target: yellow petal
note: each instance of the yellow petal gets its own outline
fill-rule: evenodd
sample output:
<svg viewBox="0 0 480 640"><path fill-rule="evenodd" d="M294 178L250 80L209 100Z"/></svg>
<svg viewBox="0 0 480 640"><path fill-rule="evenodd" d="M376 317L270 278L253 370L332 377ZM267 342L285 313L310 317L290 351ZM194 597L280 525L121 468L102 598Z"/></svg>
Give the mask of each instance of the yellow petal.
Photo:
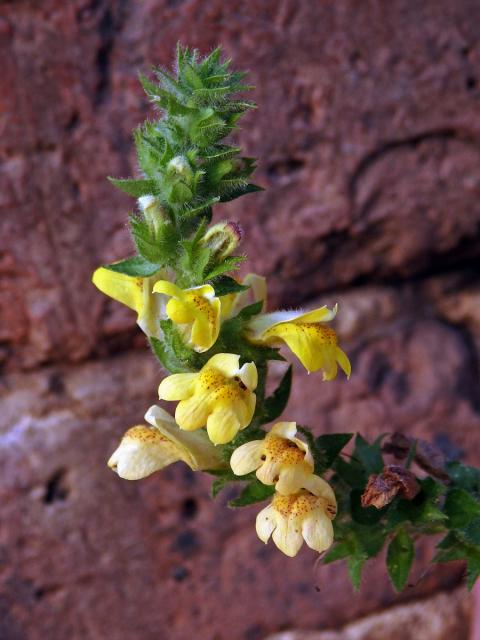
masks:
<svg viewBox="0 0 480 640"><path fill-rule="evenodd" d="M235 413L228 407L215 408L208 418L207 423L207 430L210 440L215 444L225 444L233 440L240 428L240 423Z"/></svg>
<svg viewBox="0 0 480 640"><path fill-rule="evenodd" d="M290 440L293 439L297 431L296 422L278 422L270 429L269 433L274 434L280 437L285 438Z"/></svg>
<svg viewBox="0 0 480 640"><path fill-rule="evenodd" d="M192 431L205 426L209 415L209 406L204 395L196 394L189 398L180 402L177 406L175 414L175 418L181 429Z"/></svg>
<svg viewBox="0 0 480 640"><path fill-rule="evenodd" d="M351 364L347 355L337 346L336 353L336 359L338 363L348 378L350 378L351 372Z"/></svg>
<svg viewBox="0 0 480 640"><path fill-rule="evenodd" d="M143 304L143 279L130 276L107 269L103 267L99 267L93 274L92 281L98 289L108 296L118 301L140 314Z"/></svg>
<svg viewBox="0 0 480 640"><path fill-rule="evenodd" d="M256 366L254 362L248 362L243 365L238 372L238 376L246 387L251 391L255 390L257 386L258 382L258 375Z"/></svg>
<svg viewBox="0 0 480 640"><path fill-rule="evenodd" d="M325 305L317 309L303 313L292 320L297 323L311 323L326 322L330 321L334 319L337 313L338 309L338 304L336 304L331 311L326 305Z"/></svg>
<svg viewBox="0 0 480 640"><path fill-rule="evenodd" d="M224 375L229 378L233 377L238 374L239 368L239 361L240 357L239 355L224 353L220 353L213 356L209 360L206 366L214 368L220 371Z"/></svg>
<svg viewBox="0 0 480 640"><path fill-rule="evenodd" d="M204 352L211 348L216 341L218 337L220 329L220 310L221 304L219 299L215 297L209 304L208 314L200 312L196 314L196 317L193 323L191 335L191 342L197 352Z"/></svg>
<svg viewBox="0 0 480 640"><path fill-rule="evenodd" d="M182 373L170 375L161 382L158 392L160 399L167 400L183 400L189 397L193 392L194 384L197 374L195 373Z"/></svg>
<svg viewBox="0 0 480 640"><path fill-rule="evenodd" d="M183 302L175 298L170 298L166 306L166 312L169 318L174 322L178 324L185 324L193 322L195 318L195 316L191 308Z"/></svg>
<svg viewBox="0 0 480 640"><path fill-rule="evenodd" d="M120 477L129 480L137 480L148 476L174 462L181 459L176 447L163 436L159 431L143 425L139 425L127 430L119 446L108 461L108 466L118 473Z"/></svg>
<svg viewBox="0 0 480 640"><path fill-rule="evenodd" d="M277 547L286 555L290 557L296 556L303 543L303 538L301 533L300 526L293 518L279 518L277 521L277 526L273 532L272 538Z"/></svg>
<svg viewBox="0 0 480 640"><path fill-rule="evenodd" d="M158 280L153 287L153 293L162 293L174 297L181 298L183 291L178 286L171 282L166 280Z"/></svg>
<svg viewBox="0 0 480 640"><path fill-rule="evenodd" d="M312 472L312 470L307 464L295 464L297 465L283 466L280 472L278 481L275 487L277 492L283 495L290 495L296 493L308 483L308 479Z"/></svg>
<svg viewBox="0 0 480 640"><path fill-rule="evenodd" d="M164 410L161 407L154 405L145 413L145 420L157 428L162 435L169 440L177 447L179 454L184 462L189 465L192 470L203 470L223 468L227 466L221 457L220 452L209 440L205 432L201 431L190 432L181 430L172 417Z"/></svg>
<svg viewBox="0 0 480 640"><path fill-rule="evenodd" d="M303 521L302 526L302 535L307 545L312 549L320 553L328 549L332 544L334 536L332 522L321 510L318 509L308 514Z"/></svg>
<svg viewBox="0 0 480 640"><path fill-rule="evenodd" d="M277 514L275 510L272 505L268 505L258 513L256 520L256 531L259 538L262 542L267 543L272 533L276 526Z"/></svg>
<svg viewBox="0 0 480 640"><path fill-rule="evenodd" d="M280 473L281 467L281 463L267 459L263 463L256 471L256 475L259 481L266 485L274 485Z"/></svg>
<svg viewBox="0 0 480 640"><path fill-rule="evenodd" d="M230 459L230 465L234 474L240 476L245 475L257 469L262 463L261 457L263 448L263 440L255 440L246 443L235 449Z"/></svg>
<svg viewBox="0 0 480 640"><path fill-rule="evenodd" d="M330 485L322 478L316 475L311 475L308 479L304 487L306 489L310 492L316 496L321 497L325 499L330 503L336 507L337 504L335 495Z"/></svg>

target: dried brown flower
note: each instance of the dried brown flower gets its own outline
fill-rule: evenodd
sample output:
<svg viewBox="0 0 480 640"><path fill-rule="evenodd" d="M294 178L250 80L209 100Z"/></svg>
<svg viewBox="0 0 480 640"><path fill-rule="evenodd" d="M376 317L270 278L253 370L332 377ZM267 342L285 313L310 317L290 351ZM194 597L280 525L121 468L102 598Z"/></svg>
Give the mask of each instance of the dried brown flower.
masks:
<svg viewBox="0 0 480 640"><path fill-rule="evenodd" d="M420 492L420 487L413 473L403 467L395 465L386 465L381 474L370 476L364 492L361 497L361 503L363 507L373 506L380 509L388 505L398 495L407 500L411 500Z"/></svg>

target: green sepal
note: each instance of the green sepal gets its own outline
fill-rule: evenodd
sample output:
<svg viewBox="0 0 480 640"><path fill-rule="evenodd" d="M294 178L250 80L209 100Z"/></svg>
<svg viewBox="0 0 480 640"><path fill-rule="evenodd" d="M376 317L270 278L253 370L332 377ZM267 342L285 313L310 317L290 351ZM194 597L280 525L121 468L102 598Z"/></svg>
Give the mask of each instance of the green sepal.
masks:
<svg viewBox="0 0 480 640"><path fill-rule="evenodd" d="M137 198L143 196L157 193L156 183L155 180L149 179L117 179L112 177L108 177L108 180L115 186L127 194Z"/></svg>
<svg viewBox="0 0 480 640"><path fill-rule="evenodd" d="M137 255L112 264L104 265L104 268L115 272L124 274L135 277L140 277L145 278L153 275L160 269L160 265L156 263L153 263L147 260L143 256Z"/></svg>
<svg viewBox="0 0 480 640"><path fill-rule="evenodd" d="M182 337L175 324L170 320L161 320L160 323L163 335L163 340L159 340L154 337L149 338L154 353L165 369L171 373L181 373L197 371L200 367L198 362L199 356L195 351L185 344Z"/></svg>
<svg viewBox="0 0 480 640"><path fill-rule="evenodd" d="M217 296L222 296L233 293L239 293L248 290L249 286L242 285L233 278L228 276L222 275L210 280L210 284L214 287L216 297Z"/></svg>
<svg viewBox="0 0 480 640"><path fill-rule="evenodd" d="M240 263L244 261L247 258L244 256L229 256L220 263L216 265L208 271L204 278L207 280L211 280L226 272L238 269Z"/></svg>
<svg viewBox="0 0 480 640"><path fill-rule="evenodd" d="M254 184L248 183L250 184L241 185L233 187L229 190L222 194L220 198L220 202L225 203L233 200L244 195L257 192L264 191L264 188Z"/></svg>
<svg viewBox="0 0 480 640"><path fill-rule="evenodd" d="M407 581L415 555L413 541L409 534L404 529L400 529L389 545L387 551L387 560L386 560L389 576L394 587L397 592L402 591Z"/></svg>
<svg viewBox="0 0 480 640"><path fill-rule="evenodd" d="M275 487L273 486L265 485L256 478L248 483L242 491L239 497L228 502L228 505L233 508L243 507L248 505L267 500L269 498L275 493Z"/></svg>

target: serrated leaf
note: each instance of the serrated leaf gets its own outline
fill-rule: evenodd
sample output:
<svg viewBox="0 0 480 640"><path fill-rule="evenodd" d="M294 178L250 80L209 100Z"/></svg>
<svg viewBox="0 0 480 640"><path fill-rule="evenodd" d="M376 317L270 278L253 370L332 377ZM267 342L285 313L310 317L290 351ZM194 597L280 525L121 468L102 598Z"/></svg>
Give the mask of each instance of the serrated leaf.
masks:
<svg viewBox="0 0 480 640"><path fill-rule="evenodd" d="M358 591L360 587L362 571L367 558L363 554L359 553L349 557L347 562L348 572L351 581L355 591Z"/></svg>
<svg viewBox="0 0 480 640"><path fill-rule="evenodd" d="M124 192L132 196L137 198L142 196L157 193L156 184L154 180L136 179L117 179L112 177L108 177L108 180L115 186Z"/></svg>
<svg viewBox="0 0 480 640"><path fill-rule="evenodd" d="M352 551L352 545L347 541L343 541L335 544L325 555L322 560L323 564L329 564L336 561L344 559L350 555Z"/></svg>
<svg viewBox="0 0 480 640"><path fill-rule="evenodd" d="M239 293L248 290L249 287L241 284L231 277L227 276L220 276L210 281L210 283L214 288L216 296L222 296L233 293Z"/></svg>
<svg viewBox="0 0 480 640"><path fill-rule="evenodd" d="M277 388L272 395L266 398L264 404L264 411L262 417L263 423L268 423L274 421L282 414L286 407L289 399L291 389L292 377L292 365L290 365L281 380Z"/></svg>
<svg viewBox="0 0 480 640"><path fill-rule="evenodd" d="M338 457L333 464L333 469L340 479L352 488L360 488L363 490L366 484L367 476L363 467L360 463L355 460L351 460L351 462L346 462L343 458Z"/></svg>
<svg viewBox="0 0 480 640"><path fill-rule="evenodd" d="M154 337L148 339L155 355L160 362L167 371L172 374L189 372L190 369L183 361L179 360L171 348L163 342Z"/></svg>
<svg viewBox="0 0 480 640"><path fill-rule="evenodd" d="M468 526L470 522L480 516L480 502L475 499L472 495L463 489L458 488L454 488L447 493L444 510L448 518L448 524L449 528L461 529Z"/></svg>
<svg viewBox="0 0 480 640"><path fill-rule="evenodd" d="M245 185L235 187L225 193L222 194L220 198L220 202L225 203L233 200L244 195L257 192L264 191L264 188L254 184L250 183Z"/></svg>
<svg viewBox="0 0 480 640"><path fill-rule="evenodd" d="M480 470L476 468L457 462L449 462L447 465L447 471L451 479L453 485L464 489L473 493L480 493Z"/></svg>
<svg viewBox="0 0 480 640"><path fill-rule="evenodd" d="M318 472L322 473L331 467L340 453L352 438L354 434L352 433L336 433L332 434L325 434L320 436L315 439L315 447L318 452L319 458L319 464L320 468Z"/></svg>
<svg viewBox="0 0 480 640"><path fill-rule="evenodd" d="M384 464L381 449L381 439L379 438L372 444L370 444L358 433L355 440L355 448L353 454L353 458L358 460L363 466L368 475L382 472Z"/></svg>
<svg viewBox="0 0 480 640"><path fill-rule="evenodd" d="M468 551L467 558L467 587L470 592L472 590L474 585L480 574L480 550L476 549L473 549Z"/></svg>
<svg viewBox="0 0 480 640"><path fill-rule="evenodd" d="M230 507L236 508L245 506L266 500L272 496L275 492L275 487L271 486L265 485L255 478L255 479L248 483L241 493L239 497L233 500L228 503Z"/></svg>
<svg viewBox="0 0 480 640"><path fill-rule="evenodd" d="M209 473L216 476L216 478L213 482L211 488L211 494L214 499L221 490L231 482L244 482L248 478L252 476L250 473L249 476L236 476L231 469L222 469L218 470L206 471Z"/></svg>
<svg viewBox="0 0 480 640"><path fill-rule="evenodd" d="M157 263L153 263L140 256L134 256L124 260L104 266L105 268L118 273L122 273L130 276L146 278L153 275L161 268Z"/></svg>
<svg viewBox="0 0 480 640"><path fill-rule="evenodd" d="M246 258L245 256L230 256L225 258L222 262L211 269L205 277L206 280L211 280L229 271L232 271L238 269L239 263L243 262Z"/></svg>
<svg viewBox="0 0 480 640"><path fill-rule="evenodd" d="M407 581L414 558L414 545L412 540L408 533L402 529L397 534L389 544L387 552L387 567L389 576L396 591L398 592L402 591Z"/></svg>

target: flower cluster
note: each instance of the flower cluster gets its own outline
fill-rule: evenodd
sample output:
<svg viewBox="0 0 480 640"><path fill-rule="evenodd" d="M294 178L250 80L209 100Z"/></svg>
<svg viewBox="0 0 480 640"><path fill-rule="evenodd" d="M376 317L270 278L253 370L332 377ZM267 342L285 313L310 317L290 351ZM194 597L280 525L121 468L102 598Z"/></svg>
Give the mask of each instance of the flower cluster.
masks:
<svg viewBox="0 0 480 640"><path fill-rule="evenodd" d="M303 542L320 553L327 549L333 541L332 519L336 516L336 498L329 484L316 473L314 459L308 443L297 436L296 422L278 422L269 429L262 429L281 415L288 401L291 368L272 397L265 397L269 360L283 360L280 350L285 346L309 372L323 371L323 380L334 380L340 367L348 377L351 371L349 359L338 345L337 335L330 325L338 308L267 312L267 285L264 277L251 273L240 279L228 275L245 257L233 255L243 236L239 224L227 220L210 226L213 205L261 189L247 181L255 166L252 159L238 156L240 149L220 142L252 104L230 96L249 87L241 84L242 74L228 71L229 62L221 62L219 49L201 60L196 52L178 47L176 75L157 69L158 85L144 78L143 86L162 116L156 124L148 123L137 131L136 140L141 179L112 180L117 187L137 198L137 211L129 221L138 255L96 269L92 282L105 294L133 310L156 355L169 374L159 384L159 400L176 403L174 417L157 405L147 411L144 424L129 428L107 464L122 478L132 480L143 478L175 462L182 461L195 471L202 470L217 476L217 481L241 479L256 486L256 498L243 503L269 498L271 503L258 514L256 527L259 538L266 543L271 536L277 547L289 556L295 556Z"/></svg>
<svg viewBox="0 0 480 640"><path fill-rule="evenodd" d="M266 279L259 275L231 276L246 256L234 254L243 236L239 224L228 220L211 225L213 206L262 189L249 181L256 163L224 140L253 103L235 96L249 88L241 82L245 74L230 71L218 48L203 59L194 51L178 47L175 73L155 69L157 83L142 77L144 89L160 114L159 121L148 121L135 132L140 178L110 180L137 201L136 211L128 219L137 254L97 269L92 279L101 292L132 309L155 355L167 374L159 385L159 400L177 403L173 416L163 407L151 406L145 414L145 423L129 428L107 463L122 479L139 480L177 461L214 476L212 496L232 481L243 489L228 505L238 507L269 500L256 516L256 533L265 544L270 540L287 556L296 556L303 543L318 552L325 552L323 563L346 559L353 584L358 589L363 565L387 544L386 563L395 590L404 589L415 556L414 545L418 536L444 534L433 562L465 560L469 589L480 574L480 470L447 459L430 444L398 433L382 445L382 436L370 444L358 433L348 458L342 450L353 439L353 433L329 433L314 437L309 428L282 420L291 390L292 366L287 369L274 392L269 395L269 362L295 357L309 373L322 372L324 382L336 379L339 367L348 378L352 369L332 326L338 306L305 310L268 310ZM415 475L410 466L417 465L421 475Z"/></svg>

